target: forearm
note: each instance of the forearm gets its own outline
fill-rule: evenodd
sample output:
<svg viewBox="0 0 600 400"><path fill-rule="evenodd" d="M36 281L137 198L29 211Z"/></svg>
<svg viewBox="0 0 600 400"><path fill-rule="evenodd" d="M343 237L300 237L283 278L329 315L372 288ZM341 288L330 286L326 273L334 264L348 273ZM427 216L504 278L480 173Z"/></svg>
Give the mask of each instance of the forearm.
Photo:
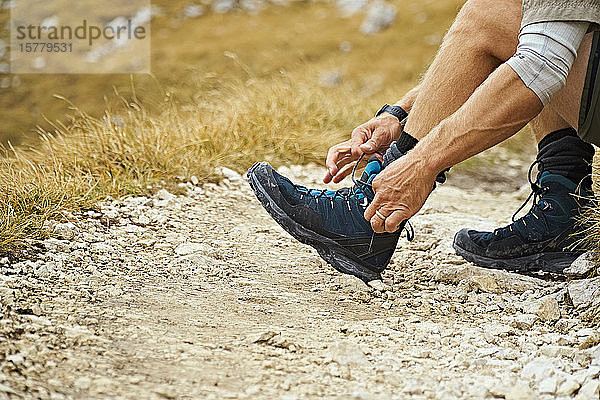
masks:
<svg viewBox="0 0 600 400"><path fill-rule="evenodd" d="M423 160L425 168L434 175L441 171L465 160L503 141L517 132L522 128L542 110L542 104L534 92L527 88L521 79L507 64L501 66L478 88L464 105L451 116L444 120L425 137L417 145L408 155L417 159Z"/></svg>
<svg viewBox="0 0 600 400"><path fill-rule="evenodd" d="M412 108L412 107L415 102L419 92L420 88L420 84L414 88L407 92L403 98L396 102L394 105L401 107L409 114Z"/></svg>

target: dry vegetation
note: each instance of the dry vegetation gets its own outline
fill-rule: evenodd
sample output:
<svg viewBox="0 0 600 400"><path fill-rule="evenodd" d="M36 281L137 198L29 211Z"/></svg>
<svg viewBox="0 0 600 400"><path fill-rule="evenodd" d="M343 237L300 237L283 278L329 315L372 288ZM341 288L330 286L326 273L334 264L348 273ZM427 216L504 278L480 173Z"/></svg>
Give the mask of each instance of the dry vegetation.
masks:
<svg viewBox="0 0 600 400"><path fill-rule="evenodd" d="M598 267L596 270L595 275L600 275L600 195L600 155L597 150L594 162L593 174L595 199L581 219L582 226L586 233L586 246L593 251L594 258Z"/></svg>
<svg viewBox="0 0 600 400"><path fill-rule="evenodd" d="M178 106L166 95L162 103L151 111L135 99L124 99L114 112L108 111L99 119L74 108L75 116L67 123L56 123L52 132L40 131L40 138L31 146L23 145L6 153L0 174L2 189L0 245L4 251L14 248L24 239L39 236L44 221L49 218L65 218L65 212L92 206L94 202L109 195L116 196L146 192L157 184L163 185L179 176L190 178L193 174L202 180L215 179L214 167L221 165L243 170L254 160L268 160L277 165L286 162L299 163L314 162L322 158L324 147L323 136L340 141L345 135L347 121L357 121L354 111L367 106L351 100L358 98L342 89L336 91L317 89L308 84L281 79L247 86L239 83L191 110ZM348 108L338 108L342 99Z"/></svg>
<svg viewBox="0 0 600 400"><path fill-rule="evenodd" d="M320 162L331 144L346 137L354 126L369 118L382 103L393 101L415 83L434 54L438 43L463 1L458 0L436 1L410 0L396 6L402 10L392 28L370 37L362 36L358 30L362 16L342 20L333 4L301 3L285 7L274 7L255 16L242 13L204 16L198 19L180 20L181 11L186 2L152 2L163 8L163 14L153 20L153 77L107 76L20 76L21 85L0 91L0 106L9 111L1 117L1 139L22 142L19 146L6 145L0 173L0 253L13 253L30 240L45 237L44 222L49 219L69 219L73 211L89 208L103 198L144 193L174 181L175 177L197 177L202 180L215 180L214 167L220 165L243 171L256 160L268 160L274 164ZM319 74L332 70L341 71L342 85L330 88L319 87ZM340 42L352 43L352 51L340 52ZM37 125L35 135L21 135Z"/></svg>

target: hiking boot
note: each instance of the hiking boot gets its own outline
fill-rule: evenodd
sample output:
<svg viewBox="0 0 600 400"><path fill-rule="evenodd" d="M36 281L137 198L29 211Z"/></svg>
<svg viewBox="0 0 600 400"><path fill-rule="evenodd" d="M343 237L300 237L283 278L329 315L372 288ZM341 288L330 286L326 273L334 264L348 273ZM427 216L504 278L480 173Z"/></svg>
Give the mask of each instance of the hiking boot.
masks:
<svg viewBox="0 0 600 400"><path fill-rule="evenodd" d="M576 217L580 215L585 200L577 196L587 196L591 194L582 189L578 189L576 184L561 175L544 173L538 182L534 192L535 194L534 204L529 212L509 225L491 232L482 232L465 228L457 233L454 240L454 248L457 254L479 266L514 271L530 272L541 271L561 274L584 251L577 248Z"/></svg>
<svg viewBox="0 0 600 400"><path fill-rule="evenodd" d="M540 151L536 160L529 170L529 179L533 192L513 217L513 223L492 232L484 232L468 229L463 229L457 233L454 239L454 248L457 254L479 266L513 271L562 273L585 250L580 247L581 235L577 234L577 218L590 201L589 197L593 194L591 188L591 164L594 153L593 147L579 139L573 129L552 132L540 142ZM516 215L533 196L533 207L528 213L515 221ZM539 164L536 183L530 178L534 164Z"/></svg>
<svg viewBox="0 0 600 400"><path fill-rule="evenodd" d="M360 179L354 181L355 185L334 191L307 188L296 184L278 173L266 162L257 163L249 169L247 175L250 186L263 206L279 225L299 241L316 249L320 256L339 272L355 276L366 282L381 278L381 273L387 266L395 250L399 237L407 222L405 220L396 232L378 234L373 231L369 222L364 217L364 212L374 197L371 182L382 169L382 165L376 158L372 158L367 165ZM411 241L413 235L407 234Z"/></svg>

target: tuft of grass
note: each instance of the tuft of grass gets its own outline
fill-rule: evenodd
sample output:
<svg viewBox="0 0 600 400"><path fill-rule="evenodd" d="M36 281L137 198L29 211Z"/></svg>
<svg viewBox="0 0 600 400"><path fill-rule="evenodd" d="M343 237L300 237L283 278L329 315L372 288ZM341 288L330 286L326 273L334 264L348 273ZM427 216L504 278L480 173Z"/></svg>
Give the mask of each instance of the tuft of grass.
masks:
<svg viewBox="0 0 600 400"><path fill-rule="evenodd" d="M593 190L595 194L590 206L589 205L580 219L581 230L585 233L585 238L583 243L588 250L592 253L592 260L596 261L597 268L593 275L596 276L600 275L600 155L597 151L593 166L593 177L594 185Z"/></svg>
<svg viewBox="0 0 600 400"><path fill-rule="evenodd" d="M28 239L45 238L44 222L50 219L65 219L73 211L93 207L94 203L108 196L138 195L148 192L150 187L179 176L190 178L193 174L201 180L216 180L215 166L227 166L242 172L255 161L266 160L277 166L283 163L304 163L321 161L330 143L342 140L348 136L348 127L366 118L374 106L349 88L321 89L310 82L294 81L283 77L275 80L246 82L230 81L225 89L199 97L196 104L179 104L168 91L156 104L145 105L134 96L128 99L120 96L120 105L107 110L101 118L95 118L70 103L72 115L67 122L52 122L53 130L39 129L39 139L21 146L5 148L0 171L0 253L10 253L22 247Z"/></svg>

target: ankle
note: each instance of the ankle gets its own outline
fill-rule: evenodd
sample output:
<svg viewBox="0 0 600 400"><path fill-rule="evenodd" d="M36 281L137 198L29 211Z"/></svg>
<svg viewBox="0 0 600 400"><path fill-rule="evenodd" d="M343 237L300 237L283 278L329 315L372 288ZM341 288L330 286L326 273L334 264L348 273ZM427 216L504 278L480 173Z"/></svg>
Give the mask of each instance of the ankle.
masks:
<svg viewBox="0 0 600 400"><path fill-rule="evenodd" d="M539 150L536 160L539 164L538 169L541 172L547 172L564 176L587 191L591 191L592 182L591 178L594 149L592 145L580 139L574 129L570 128L555 131L545 136L540 142L538 146Z"/></svg>
<svg viewBox="0 0 600 400"><path fill-rule="evenodd" d="M418 140L405 131L403 130L398 140L394 142L386 152L383 158L383 166L386 167L394 161L401 157L407 153L415 147L418 142Z"/></svg>

